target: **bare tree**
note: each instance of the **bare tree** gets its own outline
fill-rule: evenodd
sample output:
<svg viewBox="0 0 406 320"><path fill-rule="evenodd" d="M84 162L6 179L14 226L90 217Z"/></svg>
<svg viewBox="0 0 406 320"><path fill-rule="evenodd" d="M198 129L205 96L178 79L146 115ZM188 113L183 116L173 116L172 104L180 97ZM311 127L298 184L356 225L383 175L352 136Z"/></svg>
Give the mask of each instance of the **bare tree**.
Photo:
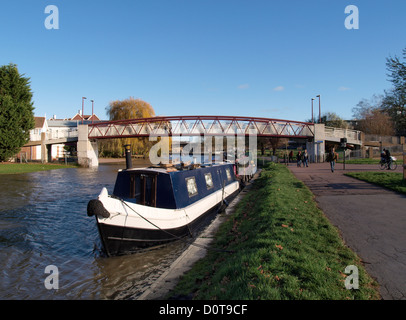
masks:
<svg viewBox="0 0 406 320"><path fill-rule="evenodd" d="M265 151L265 149L270 148L272 149L272 154L274 155L276 154L276 150L281 147L286 145L288 142L288 138L272 137L269 138L261 137L258 139L258 144L261 150L261 154L264 155Z"/></svg>
<svg viewBox="0 0 406 320"><path fill-rule="evenodd" d="M374 95L370 100L365 99L361 100L353 110L353 115L357 121L356 122L355 129L362 131L367 134L390 135L395 135L394 125L392 119L389 114L382 109L383 97L382 95Z"/></svg>

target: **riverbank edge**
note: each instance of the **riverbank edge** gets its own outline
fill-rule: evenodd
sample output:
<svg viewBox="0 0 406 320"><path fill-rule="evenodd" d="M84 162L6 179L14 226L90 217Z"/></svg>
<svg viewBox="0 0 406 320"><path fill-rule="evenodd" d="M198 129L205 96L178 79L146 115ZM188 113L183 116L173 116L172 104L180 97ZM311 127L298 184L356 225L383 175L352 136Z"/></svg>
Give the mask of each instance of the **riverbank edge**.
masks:
<svg viewBox="0 0 406 320"><path fill-rule="evenodd" d="M74 168L78 168L78 165L70 165L50 163L44 163L46 164L38 163L12 163L2 162L0 165L0 175L7 175L27 173L44 171L61 169Z"/></svg>
<svg viewBox="0 0 406 320"><path fill-rule="evenodd" d="M244 188L233 200L222 214L218 214L216 217L193 242L171 265L141 296L139 296L137 300L165 300L167 295L174 289L183 275L192 268L197 261L204 258L208 252L207 247L210 251L210 245L221 224L229 218L229 216L233 214L238 204L247 194L251 189L255 180L260 176L261 168L254 175L252 179L248 182Z"/></svg>

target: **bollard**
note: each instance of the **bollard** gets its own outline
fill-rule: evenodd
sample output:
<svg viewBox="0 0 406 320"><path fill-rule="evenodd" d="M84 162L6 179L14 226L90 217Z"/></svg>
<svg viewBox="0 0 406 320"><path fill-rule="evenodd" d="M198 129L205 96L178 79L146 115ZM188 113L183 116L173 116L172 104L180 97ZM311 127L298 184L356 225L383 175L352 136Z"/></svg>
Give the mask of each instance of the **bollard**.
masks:
<svg viewBox="0 0 406 320"><path fill-rule="evenodd" d="M131 169L132 167L131 150L131 145L129 144L125 145L124 144L125 149L126 163L126 169Z"/></svg>

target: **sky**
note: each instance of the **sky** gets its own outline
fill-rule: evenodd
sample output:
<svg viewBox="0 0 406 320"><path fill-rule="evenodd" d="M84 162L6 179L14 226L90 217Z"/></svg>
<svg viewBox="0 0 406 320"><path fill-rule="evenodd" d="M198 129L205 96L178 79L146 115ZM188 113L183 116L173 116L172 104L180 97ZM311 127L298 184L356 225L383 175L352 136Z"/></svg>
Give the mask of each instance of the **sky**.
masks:
<svg viewBox="0 0 406 320"><path fill-rule="evenodd" d="M406 0L287 0L283 1L269 0L85 0L0 0L0 66L15 63L20 72L30 79L36 116L64 118L73 117L82 107L82 97L86 97L84 104L85 114L91 114L93 98L95 112L101 119L108 119L106 108L111 101L135 97L150 103L157 115L166 116L189 115L232 115L302 121L311 119L311 99L314 98L314 117L318 117L320 96L321 113L334 112L344 119L353 119L352 109L363 99L368 99L391 88L386 69L386 58L393 56L401 57L406 44ZM348 4L358 7L358 29L346 29L345 22L355 23L355 11L344 13ZM45 11L48 5L56 6L57 12Z"/></svg>

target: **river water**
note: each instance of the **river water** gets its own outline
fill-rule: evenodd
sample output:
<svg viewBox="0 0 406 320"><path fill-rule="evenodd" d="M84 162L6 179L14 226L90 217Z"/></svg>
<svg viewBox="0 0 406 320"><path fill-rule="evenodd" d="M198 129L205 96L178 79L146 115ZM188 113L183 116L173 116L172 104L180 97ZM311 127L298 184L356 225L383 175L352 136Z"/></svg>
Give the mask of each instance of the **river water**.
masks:
<svg viewBox="0 0 406 320"><path fill-rule="evenodd" d="M97 169L71 168L23 174L0 176L0 299L135 299L145 291L169 266L180 254L185 247L185 243L173 243L166 247L147 252L124 256L107 258L103 255L95 218L87 216L87 202L96 197L104 186L111 193L114 186L117 171L122 165L100 165ZM54 288L47 289L45 283L52 284ZM46 270L47 266L55 266L50 270Z"/></svg>

